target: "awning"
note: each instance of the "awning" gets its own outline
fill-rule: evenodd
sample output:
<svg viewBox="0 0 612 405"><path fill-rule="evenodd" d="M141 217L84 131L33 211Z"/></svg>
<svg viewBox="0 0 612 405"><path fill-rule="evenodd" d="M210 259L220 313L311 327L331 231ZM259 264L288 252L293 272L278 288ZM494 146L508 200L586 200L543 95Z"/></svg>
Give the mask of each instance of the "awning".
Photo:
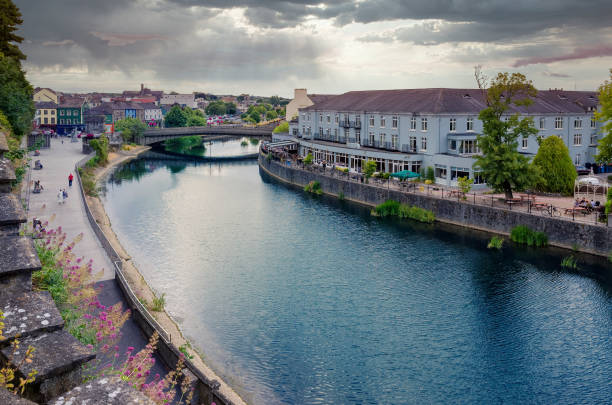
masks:
<svg viewBox="0 0 612 405"><path fill-rule="evenodd" d="M419 174L411 171L405 170L394 173L393 173L389 176L402 179L415 178L421 176Z"/></svg>

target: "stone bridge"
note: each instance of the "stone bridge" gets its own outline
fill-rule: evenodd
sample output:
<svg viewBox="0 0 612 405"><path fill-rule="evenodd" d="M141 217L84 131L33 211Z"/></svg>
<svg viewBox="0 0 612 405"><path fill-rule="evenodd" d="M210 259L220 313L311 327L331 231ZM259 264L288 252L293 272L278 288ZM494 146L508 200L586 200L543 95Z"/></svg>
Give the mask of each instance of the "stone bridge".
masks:
<svg viewBox="0 0 612 405"><path fill-rule="evenodd" d="M149 145L167 140L173 138L196 135L202 136L204 139L208 136L216 136L257 137L270 136L275 125L267 125L256 127L232 126L217 126L195 127L161 128L163 129L149 129L145 131L143 136L139 139L139 143L143 145Z"/></svg>

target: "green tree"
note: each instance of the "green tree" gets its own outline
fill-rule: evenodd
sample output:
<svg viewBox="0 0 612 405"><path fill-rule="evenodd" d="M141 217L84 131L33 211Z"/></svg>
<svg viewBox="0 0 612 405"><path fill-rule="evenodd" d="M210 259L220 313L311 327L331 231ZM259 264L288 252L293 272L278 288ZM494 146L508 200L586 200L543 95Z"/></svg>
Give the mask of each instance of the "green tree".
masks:
<svg viewBox="0 0 612 405"><path fill-rule="evenodd" d="M248 116L248 117L251 121L255 123L259 123L261 121L261 117L260 113L255 110L253 110Z"/></svg>
<svg viewBox="0 0 612 405"><path fill-rule="evenodd" d="M368 179L376 172L376 162L372 160L362 160L362 171L365 176L366 180L368 183Z"/></svg>
<svg viewBox="0 0 612 405"><path fill-rule="evenodd" d="M187 125L187 121L189 117L188 113L187 113L179 106L175 104L165 116L165 127L184 127Z"/></svg>
<svg viewBox="0 0 612 405"><path fill-rule="evenodd" d="M483 134L477 136L477 142L482 154L475 159L474 168L482 173L488 184L496 191L504 191L506 198L512 198L513 190L521 190L536 183L538 178L537 168L531 164L528 158L517 151L518 139L537 134L532 117L520 118L518 113L508 116L508 112L512 106L528 106L533 102L530 97L536 96L537 91L522 73L499 73L491 82L485 92L487 81L478 68L476 68L476 79L480 88L484 92L487 107L480 112L479 118L483 123Z"/></svg>
<svg viewBox="0 0 612 405"><path fill-rule="evenodd" d="M271 110L266 112L266 119L269 120L276 119L278 116L276 112L277 111Z"/></svg>
<svg viewBox="0 0 612 405"><path fill-rule="evenodd" d="M433 167L429 166L427 168L426 180L430 180L433 184L435 181L435 172Z"/></svg>
<svg viewBox="0 0 612 405"><path fill-rule="evenodd" d="M26 57L15 43L21 43L24 38L15 34L18 29L18 25L23 23L21 12L11 0L0 0L0 53L4 54L5 56L13 59L19 63L21 60L25 60Z"/></svg>
<svg viewBox="0 0 612 405"><path fill-rule="evenodd" d="M612 160L612 69L610 69L610 80L606 80L599 88L599 98L600 110L595 113L595 117L602 125L601 131L603 136L598 143L598 152L595 158L596 162L602 164L609 164Z"/></svg>
<svg viewBox="0 0 612 405"><path fill-rule="evenodd" d="M105 134L103 134L97 139L93 139L89 141L90 146L93 148L96 153L96 160L99 166L105 166L108 162L108 149L109 141Z"/></svg>
<svg viewBox="0 0 612 405"><path fill-rule="evenodd" d="M136 118L129 117L115 122L115 130L120 131L124 142L134 142L138 140L144 133L146 126L143 122Z"/></svg>
<svg viewBox="0 0 612 405"><path fill-rule="evenodd" d="M225 104L226 108L226 113L232 115L236 114L237 112L237 107L235 103L231 102Z"/></svg>
<svg viewBox="0 0 612 405"><path fill-rule="evenodd" d="M0 111L2 111L8 120L15 134L20 137L31 129L35 110L34 105L32 100L33 90L30 84L26 79L24 74L17 59L5 56L0 52Z"/></svg>
<svg viewBox="0 0 612 405"><path fill-rule="evenodd" d="M219 100L220 101L216 101L209 103L205 110L205 111L207 115L222 115L226 114L226 106L224 102Z"/></svg>
<svg viewBox="0 0 612 405"><path fill-rule="evenodd" d="M560 193L567 195L572 195L577 173L569 153L569 151L562 139L556 136L551 136L542 140L537 154L532 163L539 168L541 176L536 186L539 190L547 192Z"/></svg>
<svg viewBox="0 0 612 405"><path fill-rule="evenodd" d="M274 128L273 133L285 133L289 132L289 125L287 121L283 122L279 125Z"/></svg>
<svg viewBox="0 0 612 405"><path fill-rule="evenodd" d="M270 98L270 103L274 106L276 106L280 104L280 97L276 95Z"/></svg>
<svg viewBox="0 0 612 405"><path fill-rule="evenodd" d="M469 178L465 176L457 178L459 187L460 188L463 195L463 199L466 199L465 194L469 193L471 189L474 182L474 179Z"/></svg>
<svg viewBox="0 0 612 405"><path fill-rule="evenodd" d="M199 126L206 126L206 118L200 116L195 114L192 115L191 114L187 120L186 126L190 127Z"/></svg>
<svg viewBox="0 0 612 405"><path fill-rule="evenodd" d="M304 165L308 166L313 164L313 157L312 153L308 153L306 157L303 160Z"/></svg>

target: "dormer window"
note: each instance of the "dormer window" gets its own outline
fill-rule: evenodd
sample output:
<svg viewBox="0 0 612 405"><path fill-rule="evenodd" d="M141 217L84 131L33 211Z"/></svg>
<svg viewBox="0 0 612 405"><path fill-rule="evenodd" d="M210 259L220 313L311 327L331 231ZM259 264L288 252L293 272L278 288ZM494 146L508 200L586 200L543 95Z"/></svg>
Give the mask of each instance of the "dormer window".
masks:
<svg viewBox="0 0 612 405"><path fill-rule="evenodd" d="M470 94L467 94L467 93L463 95L464 100L465 99L469 99L471 98Z"/></svg>

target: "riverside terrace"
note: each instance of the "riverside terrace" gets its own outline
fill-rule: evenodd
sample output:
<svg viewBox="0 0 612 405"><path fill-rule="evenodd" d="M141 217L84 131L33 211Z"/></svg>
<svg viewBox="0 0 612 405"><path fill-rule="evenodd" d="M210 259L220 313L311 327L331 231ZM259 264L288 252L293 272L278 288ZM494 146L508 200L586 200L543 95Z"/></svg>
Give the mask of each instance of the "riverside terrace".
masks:
<svg viewBox="0 0 612 405"><path fill-rule="evenodd" d="M358 170L363 159L376 161L378 171L391 172L406 170L418 172L422 166L434 168L437 185L457 186L457 177L467 176L474 179L475 188L485 187L484 181L477 171L473 170L474 156L480 153L477 143L477 136L482 133L482 123L478 118L478 113L486 107L483 92L477 89L432 88L420 89L353 91L327 98L308 107L300 108L298 117L289 123L289 133L300 145L299 152L302 157L311 152L316 159L332 161L327 155L343 160L351 170ZM511 106L507 113L533 118L539 137L558 136L564 141L575 164L580 165L594 161L601 125L593 117L598 105L597 93L585 91L544 90L538 92L529 107ZM519 140L517 147L519 152L528 156L536 156L539 145L536 135Z"/></svg>
<svg viewBox="0 0 612 405"><path fill-rule="evenodd" d="M389 191L398 191L402 193L428 196L438 199L459 201L469 204L485 206L503 210L526 213L531 215L552 218L560 220L593 225L605 228L609 226L608 219L603 213L603 202L599 209L587 209L580 207L574 207L574 200L570 197L555 197L534 194L516 193L514 198L510 200L506 199L500 194L484 194L485 190L479 190L475 192L463 193L458 189L437 184L427 185L423 183L398 180L394 178L384 179L373 177L368 180L368 185ZM325 167L319 163L308 166L297 160L287 160L287 154L272 152L273 159L286 166L349 182L365 184L364 174L352 172L346 172L327 165Z"/></svg>

